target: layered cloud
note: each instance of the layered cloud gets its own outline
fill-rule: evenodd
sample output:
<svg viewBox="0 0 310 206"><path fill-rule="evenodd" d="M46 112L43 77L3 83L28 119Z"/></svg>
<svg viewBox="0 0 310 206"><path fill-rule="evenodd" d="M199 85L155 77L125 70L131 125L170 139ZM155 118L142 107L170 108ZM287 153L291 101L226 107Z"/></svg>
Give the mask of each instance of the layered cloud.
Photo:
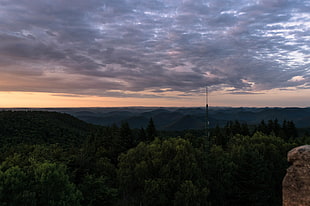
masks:
<svg viewBox="0 0 310 206"><path fill-rule="evenodd" d="M0 91L20 91L43 92L105 96L140 96L156 97L165 94L189 95L202 92L206 84L213 90L220 90L230 88L229 92L239 94L251 94L273 89L300 88L309 88L310 72L310 2L306 0L182 0L93 0L87 1L81 0L55 1L2 0L0 4Z"/></svg>

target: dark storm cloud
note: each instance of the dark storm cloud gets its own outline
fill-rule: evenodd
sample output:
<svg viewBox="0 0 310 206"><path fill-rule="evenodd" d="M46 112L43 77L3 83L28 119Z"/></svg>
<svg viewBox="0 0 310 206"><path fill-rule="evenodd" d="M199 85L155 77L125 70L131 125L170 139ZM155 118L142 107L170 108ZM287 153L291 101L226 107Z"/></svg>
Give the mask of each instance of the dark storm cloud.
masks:
<svg viewBox="0 0 310 206"><path fill-rule="evenodd" d="M310 61L309 37L310 5L309 0L243 0L239 1L227 0L152 0L148 1L136 0L74 0L67 1L57 0L51 1L5 0L0 2L0 70L3 76L9 76L18 83L5 84L0 89L14 91L39 91L60 93L85 94L108 96L133 96L137 92L150 91L155 95L168 91L181 92L185 95L200 92L207 83L213 91L225 88L232 88L234 94L249 94L275 88L300 87L309 87Z"/></svg>

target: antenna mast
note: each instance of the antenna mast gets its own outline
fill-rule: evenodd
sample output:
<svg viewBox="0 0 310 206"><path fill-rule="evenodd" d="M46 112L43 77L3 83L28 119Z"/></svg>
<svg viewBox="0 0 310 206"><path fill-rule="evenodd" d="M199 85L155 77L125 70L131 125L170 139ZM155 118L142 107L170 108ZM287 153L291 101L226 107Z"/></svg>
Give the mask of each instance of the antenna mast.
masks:
<svg viewBox="0 0 310 206"><path fill-rule="evenodd" d="M209 137L209 113L208 108L209 110L208 106L209 108L208 103L208 87L206 84L206 96L205 94L206 100L206 119L205 126L207 139L208 141L210 140Z"/></svg>

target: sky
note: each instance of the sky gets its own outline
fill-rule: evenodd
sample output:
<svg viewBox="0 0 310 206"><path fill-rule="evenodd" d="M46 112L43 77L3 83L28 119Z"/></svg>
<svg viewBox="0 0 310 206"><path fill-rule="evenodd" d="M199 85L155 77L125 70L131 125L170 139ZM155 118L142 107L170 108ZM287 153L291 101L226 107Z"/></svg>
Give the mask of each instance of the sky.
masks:
<svg viewBox="0 0 310 206"><path fill-rule="evenodd" d="M208 102L211 106L258 107L289 107L293 106L304 107L310 106L310 0L132 0L0 0L0 107L96 107L131 106L176 106L181 107L202 106L206 103L205 93L207 85L209 93Z"/></svg>

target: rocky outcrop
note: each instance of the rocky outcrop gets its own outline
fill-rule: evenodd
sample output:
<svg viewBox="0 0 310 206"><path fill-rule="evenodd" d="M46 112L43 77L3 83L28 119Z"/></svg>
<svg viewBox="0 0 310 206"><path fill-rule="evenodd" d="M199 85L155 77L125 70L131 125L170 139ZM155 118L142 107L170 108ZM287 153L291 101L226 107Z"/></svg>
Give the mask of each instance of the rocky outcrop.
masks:
<svg viewBox="0 0 310 206"><path fill-rule="evenodd" d="M283 206L310 206L310 145L305 145L303 146L297 147L288 152L288 161L292 164L287 170L286 176L284 177L282 185L283 187Z"/></svg>

